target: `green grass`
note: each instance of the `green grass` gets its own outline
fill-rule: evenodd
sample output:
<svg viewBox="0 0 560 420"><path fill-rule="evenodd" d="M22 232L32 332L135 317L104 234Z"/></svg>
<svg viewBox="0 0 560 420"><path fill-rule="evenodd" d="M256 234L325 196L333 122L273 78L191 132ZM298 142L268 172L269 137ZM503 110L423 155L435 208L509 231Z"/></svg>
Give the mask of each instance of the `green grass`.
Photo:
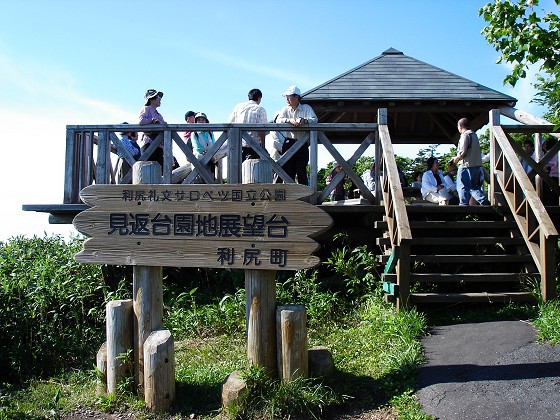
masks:
<svg viewBox="0 0 560 420"><path fill-rule="evenodd" d="M419 340L428 325L503 319L533 319L542 341L560 343L560 305L557 301L527 305L466 305L431 308L427 316L414 309L397 312L383 301L375 260L365 247L351 249L344 245L333 253L327 264L316 271L302 271L291 277L281 274L277 286L277 304L304 304L308 311L308 337L310 346L321 345L330 348L335 364L335 373L329 378L300 380L283 384L248 366L245 344L245 295L237 272L216 272L190 271L193 277L172 270L165 280L165 324L173 333L176 344L176 399L172 412L158 417L148 412L140 398L124 389L113 395L97 395L96 375L92 365L103 334L103 307L108 299L119 297L126 292L128 278L115 276L121 287L110 292L100 276L99 267L75 264L71 256L82 245L78 239L67 244L56 238L16 239L0 246L3 258L0 267L0 329L2 361L9 361L9 375L0 376L0 419L56 418L78 408L107 412L133 412L137 418L188 418L192 413L198 418L230 417L245 418L310 418L349 413L375 413L409 419L428 419L414 395L418 365L424 360ZM248 397L227 411L221 411L220 392L222 382L233 370L241 370L246 377L251 391Z"/></svg>

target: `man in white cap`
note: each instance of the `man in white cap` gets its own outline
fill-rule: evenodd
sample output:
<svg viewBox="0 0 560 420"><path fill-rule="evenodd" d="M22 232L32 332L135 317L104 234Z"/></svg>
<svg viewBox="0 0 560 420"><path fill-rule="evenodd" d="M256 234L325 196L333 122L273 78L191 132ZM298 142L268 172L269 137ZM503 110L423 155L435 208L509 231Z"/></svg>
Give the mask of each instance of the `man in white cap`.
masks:
<svg viewBox="0 0 560 420"><path fill-rule="evenodd" d="M290 86L282 95L286 97L286 101L288 105L281 109L276 120L277 123L288 123L295 127L310 124L316 124L319 120L310 105L300 103L301 97L301 93L299 88L295 86ZM308 185L308 180L306 168L309 158L309 151L308 146L304 146L296 152L294 156L283 165L283 168L288 175L293 178L297 177L297 182L301 184ZM286 153L297 141L297 136L303 132L287 132L286 136L282 149L282 154Z"/></svg>

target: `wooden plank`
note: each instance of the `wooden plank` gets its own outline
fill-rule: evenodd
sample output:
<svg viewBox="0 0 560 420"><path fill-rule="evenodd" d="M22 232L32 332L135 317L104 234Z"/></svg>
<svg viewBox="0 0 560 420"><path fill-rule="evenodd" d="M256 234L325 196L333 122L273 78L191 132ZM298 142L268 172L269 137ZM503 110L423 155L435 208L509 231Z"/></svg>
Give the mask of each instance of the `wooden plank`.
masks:
<svg viewBox="0 0 560 420"><path fill-rule="evenodd" d="M318 249L318 244L310 239L295 243L293 241L263 242L246 240L230 241L226 243L197 240L193 241L172 241L165 239L153 239L149 241L137 238L132 241L128 238L114 238L109 241L105 238L91 238L86 240L82 251L75 255L76 261L85 263L121 265L153 265L156 261L160 266L184 267L229 268L269 270L295 270L314 267L320 263L320 258L310 255Z"/></svg>
<svg viewBox="0 0 560 420"><path fill-rule="evenodd" d="M494 245L498 244L509 245L514 245L524 244L523 238L495 237L423 237L414 237L412 240L412 245Z"/></svg>
<svg viewBox="0 0 560 420"><path fill-rule="evenodd" d="M411 275L411 282L415 282L428 284L443 283L457 283L461 282L468 283L485 283L508 282L520 282L524 280L540 277L539 273L455 273L451 274L445 273L415 273ZM384 274L384 279L391 282L396 281L396 274Z"/></svg>
<svg viewBox="0 0 560 420"><path fill-rule="evenodd" d="M79 201L79 194L77 186L75 186L76 172L76 134L75 130L69 129L67 127L66 136L65 174L64 183L64 194L63 201L65 204L76 203Z"/></svg>
<svg viewBox="0 0 560 420"><path fill-rule="evenodd" d="M279 203L298 200L308 197L314 193L309 187L299 184L265 184L251 185L230 183L219 185L204 185L200 184L192 185L154 184L136 185L92 185L85 188L80 192L80 198L86 203L92 206L113 206L121 204L128 207L132 204L141 202L143 206L152 202L165 205L172 203L179 205L184 205L189 202L198 205L204 205L204 203L236 203L240 202L253 203L268 203L275 202Z"/></svg>
<svg viewBox="0 0 560 420"><path fill-rule="evenodd" d="M484 302L488 303L517 301L530 302L535 300L531 293L527 292L513 292L493 293L487 292L489 293L414 293L410 294L410 301L413 303L438 303L461 302Z"/></svg>
<svg viewBox="0 0 560 420"><path fill-rule="evenodd" d="M464 254L456 255L424 255L412 254L410 258L414 261L433 263L454 263L469 264L496 263L500 263L509 262L516 263L533 262L532 256L528 254L519 255L501 254L496 255L484 254L472 254L468 255ZM385 263L389 261L389 256L383 254L378 261Z"/></svg>

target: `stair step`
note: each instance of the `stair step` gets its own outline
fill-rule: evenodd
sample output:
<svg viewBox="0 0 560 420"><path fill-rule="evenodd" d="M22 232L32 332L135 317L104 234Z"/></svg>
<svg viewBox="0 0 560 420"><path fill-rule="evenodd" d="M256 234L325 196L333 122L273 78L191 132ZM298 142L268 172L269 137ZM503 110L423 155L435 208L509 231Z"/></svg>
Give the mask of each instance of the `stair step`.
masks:
<svg viewBox="0 0 560 420"><path fill-rule="evenodd" d="M497 244L510 245L521 245L525 244L524 239L522 238L498 237L428 237L416 238L412 237L412 245L493 245Z"/></svg>
<svg viewBox="0 0 560 420"><path fill-rule="evenodd" d="M444 228L463 229L511 229L516 228L515 222L511 221L444 221L439 220L435 221L411 221L409 222L411 229L440 229ZM375 221L375 228L380 229L388 229L387 221Z"/></svg>
<svg viewBox="0 0 560 420"><path fill-rule="evenodd" d="M484 292L482 293L414 293L410 294L410 303L426 303L449 302L487 302L491 303L496 302L500 302L521 301L525 302L534 301L534 297L528 292L501 292L489 293Z"/></svg>
<svg viewBox="0 0 560 420"><path fill-rule="evenodd" d="M539 276L539 273L460 273L456 274L436 273L415 273L410 275L410 282L429 283L457 283L461 282L476 283L514 282L518 282L522 280ZM383 274L383 280L385 281L395 283L397 282L397 274Z"/></svg>
<svg viewBox="0 0 560 420"><path fill-rule="evenodd" d="M496 255L486 254L440 255L418 255L411 255L410 257L412 261L431 263L460 263L462 264L499 263L509 262L514 263L527 263L534 262L530 254L519 255L507 254ZM388 260L388 255L379 255L377 260L383 264L386 264Z"/></svg>

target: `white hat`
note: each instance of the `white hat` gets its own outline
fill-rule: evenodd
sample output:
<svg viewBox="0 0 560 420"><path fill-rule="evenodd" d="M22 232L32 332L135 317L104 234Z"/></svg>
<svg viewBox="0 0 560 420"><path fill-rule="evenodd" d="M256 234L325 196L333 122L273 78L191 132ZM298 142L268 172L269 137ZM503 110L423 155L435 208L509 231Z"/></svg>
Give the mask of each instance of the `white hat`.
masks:
<svg viewBox="0 0 560 420"><path fill-rule="evenodd" d="M291 86L289 86L287 90L282 95L282 96L286 96L295 95L301 96L301 92L299 88L297 86L293 85Z"/></svg>

